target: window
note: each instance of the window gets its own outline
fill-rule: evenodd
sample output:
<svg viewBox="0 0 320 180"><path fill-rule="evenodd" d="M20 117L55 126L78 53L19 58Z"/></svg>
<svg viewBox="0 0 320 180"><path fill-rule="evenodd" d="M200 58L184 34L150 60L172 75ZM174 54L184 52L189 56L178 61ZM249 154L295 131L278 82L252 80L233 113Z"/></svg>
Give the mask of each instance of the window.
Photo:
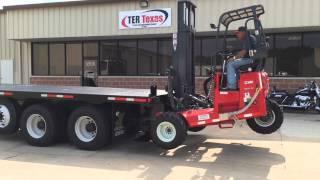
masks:
<svg viewBox="0 0 320 180"><path fill-rule="evenodd" d="M302 62L301 59L301 35L299 34L284 34L282 35L276 35L275 42L275 46L274 53L276 60L276 74L282 76L296 76L301 75L301 73L299 67L300 67Z"/></svg>
<svg viewBox="0 0 320 180"><path fill-rule="evenodd" d="M101 50L100 69L100 74L103 75L124 75L125 73L125 65L123 61L118 57L118 46L117 41L111 41L107 42L102 42L101 45Z"/></svg>
<svg viewBox="0 0 320 180"><path fill-rule="evenodd" d="M232 36L234 37L230 37L226 38L227 48L228 49L232 51L237 51L242 49L242 45L241 41L239 41L236 37Z"/></svg>
<svg viewBox="0 0 320 180"><path fill-rule="evenodd" d="M157 70L157 41L155 40L139 40L138 43L138 51L139 55L138 62L138 71L139 75L146 76L151 76L158 75Z"/></svg>
<svg viewBox="0 0 320 180"><path fill-rule="evenodd" d="M202 39L198 38L195 40L194 49L195 58L194 62L195 76L201 76L201 63L202 59L201 52L201 40Z"/></svg>
<svg viewBox="0 0 320 180"><path fill-rule="evenodd" d="M166 72L171 64L172 60L173 49L172 46L172 41L170 40L159 40L159 53L158 51L159 59L159 72L161 76L167 75L166 74Z"/></svg>
<svg viewBox="0 0 320 180"><path fill-rule="evenodd" d="M202 40L202 59L201 72L201 76L206 76L206 70L208 67L210 70L212 65L217 65L216 58L216 54L217 50L216 45L216 39L214 38L206 38Z"/></svg>
<svg viewBox="0 0 320 180"><path fill-rule="evenodd" d="M168 68L172 63L173 50L171 38L160 38L158 39L147 39L115 40L97 41L75 42L66 43L62 42L52 43L33 43L32 48L32 71L33 75L47 76L48 75L58 76L63 75L78 76L87 72L92 72L107 76L165 76ZM311 77L320 76L320 32L309 32L306 33L269 34L270 49L265 62L265 70L272 76L298 76ZM198 37L195 39L194 50L195 59L194 63L195 73L196 76L206 76L206 69L213 65L222 65L221 59L217 59L216 52L221 50L223 37L218 44L214 36L208 37ZM227 45L228 49L236 51L241 49L241 42L237 40L233 35L227 38Z"/></svg>
<svg viewBox="0 0 320 180"><path fill-rule="evenodd" d="M77 76L81 75L82 69L82 44L67 44L66 47L66 51L67 71L67 75L76 76Z"/></svg>
<svg viewBox="0 0 320 180"><path fill-rule="evenodd" d="M65 48L64 44L50 44L49 47L50 57L49 55L50 61L50 75L65 75Z"/></svg>
<svg viewBox="0 0 320 180"><path fill-rule="evenodd" d="M120 40L119 43L119 58L125 65L125 75L131 76L135 76L138 75L137 66L137 41L133 40Z"/></svg>
<svg viewBox="0 0 320 180"><path fill-rule="evenodd" d="M33 48L32 52L33 54L33 58L32 65L33 75L48 75L49 70L48 67L48 61L49 63L48 55L49 57L48 50L48 44L33 44Z"/></svg>
<svg viewBox="0 0 320 180"><path fill-rule="evenodd" d="M303 75L304 76L320 76L320 33L307 33L303 35L303 40L302 59L303 63L301 67L301 72Z"/></svg>
<svg viewBox="0 0 320 180"><path fill-rule="evenodd" d="M94 58L94 59L98 57L98 43L96 42L92 42L88 43L85 43L83 44L84 52L83 54L86 59L90 58Z"/></svg>
<svg viewBox="0 0 320 180"><path fill-rule="evenodd" d="M99 67L98 68L99 52L99 43L97 42L85 42L87 43L83 43L83 76L86 77L90 76L94 76L94 77L98 75Z"/></svg>
<svg viewBox="0 0 320 180"><path fill-rule="evenodd" d="M268 71L269 76L274 76L275 74L275 60L274 55L275 57L274 52L274 37L270 35L267 35L269 44L270 47L268 52L268 56L265 60L265 65L264 69L267 73Z"/></svg>

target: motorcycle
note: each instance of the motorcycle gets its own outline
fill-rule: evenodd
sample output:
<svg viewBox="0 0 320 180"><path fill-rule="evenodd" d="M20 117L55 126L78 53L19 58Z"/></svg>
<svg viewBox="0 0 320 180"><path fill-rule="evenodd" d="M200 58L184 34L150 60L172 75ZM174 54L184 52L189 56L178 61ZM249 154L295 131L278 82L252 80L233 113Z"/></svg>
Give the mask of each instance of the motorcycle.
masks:
<svg viewBox="0 0 320 180"><path fill-rule="evenodd" d="M320 89L318 85L315 81L311 81L311 83L307 84L304 88L298 89L294 94L290 94L288 91L284 90L277 90L275 86L270 94L270 98L278 103L281 107L291 109L307 110L316 111L320 113Z"/></svg>

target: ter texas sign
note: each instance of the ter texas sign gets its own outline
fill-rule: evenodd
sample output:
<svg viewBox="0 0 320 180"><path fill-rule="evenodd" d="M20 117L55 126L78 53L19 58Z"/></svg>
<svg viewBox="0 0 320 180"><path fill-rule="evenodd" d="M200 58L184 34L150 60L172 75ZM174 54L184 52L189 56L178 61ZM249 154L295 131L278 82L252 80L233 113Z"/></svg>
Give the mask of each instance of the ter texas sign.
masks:
<svg viewBox="0 0 320 180"><path fill-rule="evenodd" d="M141 10L139 11L123 11L119 12L119 29L133 29L144 28L163 27L170 27L171 25L171 18L172 20L171 12L171 8L164 8L162 9Z"/></svg>

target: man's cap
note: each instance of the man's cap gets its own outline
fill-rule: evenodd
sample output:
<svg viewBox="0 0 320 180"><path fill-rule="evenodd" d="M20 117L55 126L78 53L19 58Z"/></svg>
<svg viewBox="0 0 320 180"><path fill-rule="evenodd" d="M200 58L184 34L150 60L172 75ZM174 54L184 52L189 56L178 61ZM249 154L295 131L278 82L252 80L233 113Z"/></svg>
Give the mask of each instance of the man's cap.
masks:
<svg viewBox="0 0 320 180"><path fill-rule="evenodd" d="M243 26L241 26L238 28L239 29L234 32L234 33L245 32L247 31L247 28Z"/></svg>
<svg viewBox="0 0 320 180"><path fill-rule="evenodd" d="M240 26L238 29L238 31L242 31L243 32L247 31L247 28L243 26Z"/></svg>

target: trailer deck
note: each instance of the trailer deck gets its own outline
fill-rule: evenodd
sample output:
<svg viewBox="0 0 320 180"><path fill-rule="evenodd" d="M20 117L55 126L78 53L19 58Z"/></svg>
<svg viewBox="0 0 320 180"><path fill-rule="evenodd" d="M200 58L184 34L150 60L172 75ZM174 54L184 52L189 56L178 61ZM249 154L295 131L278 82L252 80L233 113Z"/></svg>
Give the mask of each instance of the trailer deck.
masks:
<svg viewBox="0 0 320 180"><path fill-rule="evenodd" d="M41 98L56 98L65 99L80 100L84 100L88 102L98 103L102 103L108 101L120 101L129 102L146 103L151 102L152 97L150 97L150 89L142 89L120 88L96 87L68 86L62 86L40 85L0 85L0 95L5 96L12 96L18 99L22 100L28 98L38 99ZM164 90L157 90L157 97L164 96L168 93Z"/></svg>

